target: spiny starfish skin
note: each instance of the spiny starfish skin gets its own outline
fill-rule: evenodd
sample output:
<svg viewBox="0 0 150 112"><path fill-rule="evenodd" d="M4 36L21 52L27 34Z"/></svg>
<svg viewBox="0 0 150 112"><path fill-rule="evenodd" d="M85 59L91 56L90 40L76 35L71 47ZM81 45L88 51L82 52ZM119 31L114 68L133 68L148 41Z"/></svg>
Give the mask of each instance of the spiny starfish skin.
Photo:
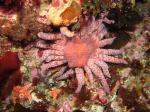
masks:
<svg viewBox="0 0 150 112"><path fill-rule="evenodd" d="M42 42L40 44L36 44L36 47L46 49L43 51L43 55L41 58L43 61L41 68L40 66L41 72L41 74L45 74L48 70L49 68L53 68L58 66L62 66L62 67L59 72L59 76L55 80L60 80L65 79L69 77L75 73L78 84L77 88L75 92L79 93L83 85L85 85L84 77L85 71L87 74L88 78L91 83L94 79L94 75L100 79L100 80L105 92L108 93L110 92L109 86L105 78L106 77L111 78L111 76L109 72L107 62L112 63L119 63L128 64L125 60L113 57L112 55L116 55L122 53L122 51L120 50L107 49L103 49L104 46L112 44L115 38L111 38L103 39L106 34L107 34L107 30L102 22L107 19L103 19L98 20L93 20L89 26L84 28L80 31L80 35L78 32L72 39L69 39L64 37L60 34L57 35L40 32L38 35ZM47 45L43 40L47 41L45 40L55 41L54 43L48 46Z"/></svg>

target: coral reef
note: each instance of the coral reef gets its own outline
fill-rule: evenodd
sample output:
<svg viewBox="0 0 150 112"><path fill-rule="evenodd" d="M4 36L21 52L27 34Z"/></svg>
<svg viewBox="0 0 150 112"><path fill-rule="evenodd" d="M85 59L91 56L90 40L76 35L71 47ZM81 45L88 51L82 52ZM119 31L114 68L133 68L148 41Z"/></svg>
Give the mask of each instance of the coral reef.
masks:
<svg viewBox="0 0 150 112"><path fill-rule="evenodd" d="M16 41L27 40L33 40L31 39L36 38L36 34L40 31L43 31L50 30L49 26L41 24L37 21L35 21L38 15L39 10L40 0L15 0L17 1L11 0L4 0L4 2L11 2L7 4L13 5L12 9L8 10L6 6L6 8L0 8L0 16L1 14L0 21L0 34L8 37ZM13 9L17 7L17 10L15 10ZM9 9L11 7L8 5Z"/></svg>
<svg viewBox="0 0 150 112"><path fill-rule="evenodd" d="M76 4L78 0L0 0L0 112L149 112L150 110L149 102L150 96L150 89L149 85L150 79L150 28L150 13L149 0L81 0L82 4ZM24 41L15 41L13 40L26 40ZM52 11L57 12L56 16ZM55 22L59 22L56 26ZM48 16L50 12L52 15Z"/></svg>
<svg viewBox="0 0 150 112"><path fill-rule="evenodd" d="M48 19L55 25L67 25L72 23L78 20L76 19L80 16L81 12L81 4L80 0L68 0L64 1L60 0L54 0L51 5L48 12Z"/></svg>
<svg viewBox="0 0 150 112"><path fill-rule="evenodd" d="M62 34L66 35L68 37L72 37L74 36L74 32L72 32L66 27L73 23L77 22L77 21L81 14L82 9L81 8L81 3L83 3L79 0L64 0L66 1L60 0L53 0L51 4L47 6L46 5L43 9L41 5L41 10L39 14L40 16L36 19L41 23L43 23L48 25L52 23L55 26L60 26L60 30Z"/></svg>
<svg viewBox="0 0 150 112"><path fill-rule="evenodd" d="M41 8L43 7L41 6L40 16L42 17L38 18L38 21L45 24L49 24L51 23L55 26L59 26L63 25L67 26L71 24L72 23L76 22L79 17L81 13L81 1L79 0L65 0L67 1L59 0L53 0L52 3L45 8Z"/></svg>
<svg viewBox="0 0 150 112"><path fill-rule="evenodd" d="M31 102L32 101L32 97L29 90L31 86L31 84L27 84L23 86L16 86L13 88L12 95L12 100L14 104L16 104L18 100L19 103L25 103L23 102L27 101Z"/></svg>

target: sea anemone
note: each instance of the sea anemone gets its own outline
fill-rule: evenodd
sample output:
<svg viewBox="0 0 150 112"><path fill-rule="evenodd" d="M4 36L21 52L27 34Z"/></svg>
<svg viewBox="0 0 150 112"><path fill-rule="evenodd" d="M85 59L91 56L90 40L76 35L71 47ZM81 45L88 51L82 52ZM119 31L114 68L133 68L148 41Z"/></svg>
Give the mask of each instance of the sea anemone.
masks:
<svg viewBox="0 0 150 112"><path fill-rule="evenodd" d="M112 63L117 63L128 64L125 60L114 57L111 55L114 55L122 53L122 50L104 49L105 46L112 44L115 38L114 37L106 38L106 33L108 36L108 33L105 26L104 26L103 22L111 23L113 22L109 20L105 17L101 17L103 18L97 20L93 19L87 26L82 28L79 33L78 31L73 38L66 38L64 35L60 34L56 34L40 32L39 31L38 36L41 40L36 43L36 47L44 49L43 54L41 58L42 59L42 63L39 70L40 74L45 75L50 68L54 68L60 66L62 67L59 72L59 76L55 80L60 80L65 79L69 77L75 73L78 84L77 88L75 92L79 93L82 88L83 85L85 85L84 74L86 73L89 80L92 83L94 79L94 75L98 78L99 78L104 89L105 93L110 93L109 85L108 84L105 78L106 77L111 78L108 68L107 62ZM52 44L47 44L46 42L48 41L52 41Z"/></svg>

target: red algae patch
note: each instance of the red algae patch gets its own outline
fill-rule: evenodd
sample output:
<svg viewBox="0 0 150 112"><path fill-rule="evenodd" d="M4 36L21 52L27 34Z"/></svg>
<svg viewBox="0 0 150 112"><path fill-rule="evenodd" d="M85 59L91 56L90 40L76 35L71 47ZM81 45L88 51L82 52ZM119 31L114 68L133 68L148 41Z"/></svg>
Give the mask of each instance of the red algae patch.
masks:
<svg viewBox="0 0 150 112"><path fill-rule="evenodd" d="M2 56L0 58L0 90L1 88L0 95L0 99L2 99L2 100L6 98L9 94L12 91L13 87L19 84L20 84L22 76L20 70L20 61L16 52L9 52L11 51L7 52Z"/></svg>

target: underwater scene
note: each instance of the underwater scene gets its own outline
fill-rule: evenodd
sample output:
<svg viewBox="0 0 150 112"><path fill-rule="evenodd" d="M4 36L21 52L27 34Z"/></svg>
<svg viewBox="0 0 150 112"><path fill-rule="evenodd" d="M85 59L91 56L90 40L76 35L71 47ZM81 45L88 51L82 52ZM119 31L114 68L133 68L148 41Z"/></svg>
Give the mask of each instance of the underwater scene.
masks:
<svg viewBox="0 0 150 112"><path fill-rule="evenodd" d="M150 0L0 0L0 112L150 112Z"/></svg>

